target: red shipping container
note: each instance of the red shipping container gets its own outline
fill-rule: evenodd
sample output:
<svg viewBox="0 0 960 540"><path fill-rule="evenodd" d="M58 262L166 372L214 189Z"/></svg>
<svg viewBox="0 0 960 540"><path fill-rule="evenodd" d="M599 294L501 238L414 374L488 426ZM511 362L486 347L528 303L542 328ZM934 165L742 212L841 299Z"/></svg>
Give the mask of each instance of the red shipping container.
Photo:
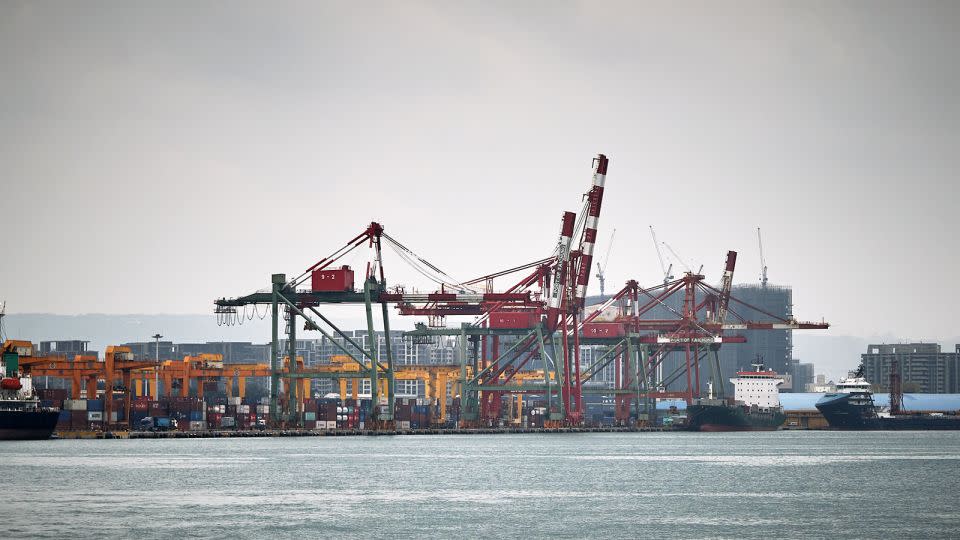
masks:
<svg viewBox="0 0 960 540"><path fill-rule="evenodd" d="M317 270L312 273L312 290L324 292L345 291L352 291L354 288L354 273L349 266L344 266L339 269L327 270Z"/></svg>
<svg viewBox="0 0 960 540"><path fill-rule="evenodd" d="M492 312L489 318L489 328L533 328L537 323L537 316L535 312Z"/></svg>
<svg viewBox="0 0 960 540"><path fill-rule="evenodd" d="M619 323L587 323L583 325L583 336L587 338L620 337L625 337L625 328L623 324Z"/></svg>

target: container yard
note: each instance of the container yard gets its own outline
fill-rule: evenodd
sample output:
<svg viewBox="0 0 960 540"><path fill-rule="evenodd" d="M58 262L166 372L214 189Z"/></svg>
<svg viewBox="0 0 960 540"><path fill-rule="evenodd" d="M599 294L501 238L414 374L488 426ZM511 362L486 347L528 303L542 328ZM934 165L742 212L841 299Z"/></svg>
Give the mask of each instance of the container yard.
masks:
<svg viewBox="0 0 960 540"><path fill-rule="evenodd" d="M214 301L218 325L237 325L263 311L271 318L270 363L224 364L221 355L204 354L152 361L134 358L129 347L108 346L101 361L96 356L36 354L32 343L11 341L5 350L18 351L18 364L24 375L69 380L70 390L45 390L39 395L44 407L60 410L56 431L62 436L77 434L147 433L154 437L177 433L401 433L444 430L463 432L605 429L661 429L675 426L670 416L656 413L663 400L681 400L688 405L705 398L734 405L724 393L718 350L746 342L743 332L826 329L829 324L779 317L736 298L731 292L738 253L729 250L716 288L697 270L646 289L633 279L611 294L587 299L610 160L601 153L592 160L590 181L579 211L563 211L552 255L465 281L458 281L387 233L383 224L372 222L330 254L294 276L272 274L268 289ZM356 306L365 316L368 336L379 327L389 336L391 312L416 319L415 329L403 333L404 339L417 345L450 338L459 346L459 362L445 365L398 365L391 340L358 342L325 313L327 306ZM301 331L323 335L340 349L328 364L307 366L294 348ZM402 286L389 286L386 277L390 262L406 265L437 287L426 292ZM422 381L427 390L420 400L397 396L397 381ZM269 379L269 395L250 400L244 391L249 378ZM317 396L310 383L326 379L339 387L339 394ZM366 254L366 267L361 271L343 263L348 254ZM613 369L613 384L596 384L595 375ZM600 347L589 359L582 357L584 346ZM382 247L389 247L397 256L386 258Z"/></svg>

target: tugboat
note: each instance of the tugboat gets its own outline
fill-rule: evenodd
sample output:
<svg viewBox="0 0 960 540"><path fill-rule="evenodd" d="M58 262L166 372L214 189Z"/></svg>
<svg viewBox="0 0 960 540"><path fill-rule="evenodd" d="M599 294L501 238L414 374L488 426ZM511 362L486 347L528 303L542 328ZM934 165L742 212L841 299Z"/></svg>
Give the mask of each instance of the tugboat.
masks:
<svg viewBox="0 0 960 540"><path fill-rule="evenodd" d="M734 385L735 392L733 401L714 398L712 381L708 386L708 398L695 400L687 409L687 429L693 431L772 431L777 429L787 420L779 401L779 391L778 386L784 382L773 370L766 370L760 358L753 365L753 371L737 371L737 377L729 379Z"/></svg>
<svg viewBox="0 0 960 540"><path fill-rule="evenodd" d="M2 361L0 365L0 440L26 440L50 438L56 426L60 410L42 407L33 389L31 376L20 373L19 360L21 355L28 356L32 351L32 346L29 342L9 340L3 344Z"/></svg>

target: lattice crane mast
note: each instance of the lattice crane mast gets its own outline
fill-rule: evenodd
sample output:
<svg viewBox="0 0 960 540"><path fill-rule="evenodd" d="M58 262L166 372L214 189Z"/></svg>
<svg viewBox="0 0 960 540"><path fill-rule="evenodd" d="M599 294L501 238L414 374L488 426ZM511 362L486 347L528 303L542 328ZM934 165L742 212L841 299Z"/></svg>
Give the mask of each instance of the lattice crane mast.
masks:
<svg viewBox="0 0 960 540"><path fill-rule="evenodd" d="M660 249L660 245L657 239L653 226L651 224L649 227L651 234L663 275L663 283L666 285L675 278L672 274L672 263L666 266Z"/></svg>
<svg viewBox="0 0 960 540"><path fill-rule="evenodd" d="M598 261L597 266L597 272L596 276L599 282L600 293L601 297L605 295L605 271L609 261L609 258L616 232L616 229L613 229L604 259L602 263Z"/></svg>

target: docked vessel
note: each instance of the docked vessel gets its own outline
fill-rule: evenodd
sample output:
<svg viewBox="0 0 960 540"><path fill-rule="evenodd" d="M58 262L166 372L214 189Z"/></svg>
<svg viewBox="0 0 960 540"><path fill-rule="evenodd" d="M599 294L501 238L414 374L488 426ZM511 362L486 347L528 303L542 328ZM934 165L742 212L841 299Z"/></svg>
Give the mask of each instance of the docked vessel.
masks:
<svg viewBox="0 0 960 540"><path fill-rule="evenodd" d="M832 428L860 430L880 428L879 419L873 399L870 384L863 376L863 365L857 371L849 373L847 378L841 378L837 386L836 392L828 393L818 400L815 405Z"/></svg>
<svg viewBox="0 0 960 540"><path fill-rule="evenodd" d="M0 363L0 440L46 439L51 436L56 426L59 414L58 410L41 406L41 402L34 392L31 377L21 374L19 368L19 358L25 342L9 341L4 344L2 363Z"/></svg>
<svg viewBox="0 0 960 540"><path fill-rule="evenodd" d="M711 384L708 398L695 400L687 409L687 429L694 431L770 431L778 429L784 422L786 418L779 400L779 385L784 382L774 371L765 369L762 363L753 364L754 370L737 372L737 377L729 379L734 384L735 394L732 402L727 400L714 398Z"/></svg>
<svg viewBox="0 0 960 540"><path fill-rule="evenodd" d="M891 369L891 402L893 406L890 411L882 411L875 405L870 382L863 377L863 365L855 372L851 372L837 384L837 391L825 394L815 405L827 421L831 428L849 430L960 430L960 417L955 414L929 413L909 413L901 409L902 397L900 390L898 368Z"/></svg>

